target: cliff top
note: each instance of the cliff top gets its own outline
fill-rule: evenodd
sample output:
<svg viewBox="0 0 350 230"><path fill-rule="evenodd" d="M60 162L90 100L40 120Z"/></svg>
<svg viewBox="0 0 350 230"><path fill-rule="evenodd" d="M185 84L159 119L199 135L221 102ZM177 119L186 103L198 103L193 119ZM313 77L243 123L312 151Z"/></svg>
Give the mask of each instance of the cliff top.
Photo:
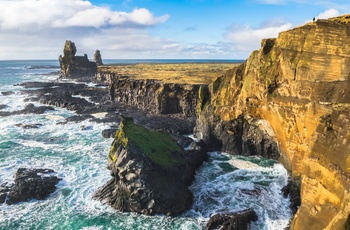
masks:
<svg viewBox="0 0 350 230"><path fill-rule="evenodd" d="M179 63L177 64L141 64L119 65L106 65L98 67L98 73L113 73L120 76L127 77L138 80L141 79L150 79L157 80L161 81L165 83L196 84L208 84L214 81L219 77L223 75L226 71L239 64L233 63Z"/></svg>

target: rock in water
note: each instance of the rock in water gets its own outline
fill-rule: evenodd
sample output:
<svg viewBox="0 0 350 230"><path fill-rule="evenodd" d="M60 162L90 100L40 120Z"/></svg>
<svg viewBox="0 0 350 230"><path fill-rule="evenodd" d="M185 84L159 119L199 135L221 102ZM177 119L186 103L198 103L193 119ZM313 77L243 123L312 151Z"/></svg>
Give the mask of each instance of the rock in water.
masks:
<svg viewBox="0 0 350 230"><path fill-rule="evenodd" d="M101 55L100 50L96 50L94 56L94 61L97 65L98 66L103 65L102 59Z"/></svg>
<svg viewBox="0 0 350 230"><path fill-rule="evenodd" d="M75 56L75 55L77 51L76 47L74 43L68 40L67 40L65 44L63 52L65 56L60 55L59 58L60 66L61 70L60 72L60 76L64 78L74 78L93 77L96 75L97 71L97 66L95 62L90 62L86 54L83 56Z"/></svg>
<svg viewBox="0 0 350 230"><path fill-rule="evenodd" d="M3 203L5 199L7 193L7 197L6 204L12 204L17 203L23 201L28 201L32 199L42 200L46 198L50 194L55 191L56 185L61 179L56 176L54 171L50 169L35 169L19 168L16 173L15 178L15 184L10 186L5 184L0 186L0 203Z"/></svg>
<svg viewBox="0 0 350 230"><path fill-rule="evenodd" d="M246 209L238 212L228 213L217 214L213 216L210 218L206 228L208 230L218 229L223 230L247 230L249 225L251 221L256 221L258 218L254 210L250 209Z"/></svg>
<svg viewBox="0 0 350 230"><path fill-rule="evenodd" d="M116 133L116 137L112 144L108 159L108 167L111 171L112 179L97 192L94 197L104 202L121 211L142 213L143 214L162 214L173 215L183 212L191 207L192 203L192 195L188 187L194 179L195 169L201 165L207 158L207 154L204 148L198 151L194 150L186 152L175 142L169 134L161 132L149 130L141 126L135 125L131 118L123 118L120 126L120 130Z"/></svg>

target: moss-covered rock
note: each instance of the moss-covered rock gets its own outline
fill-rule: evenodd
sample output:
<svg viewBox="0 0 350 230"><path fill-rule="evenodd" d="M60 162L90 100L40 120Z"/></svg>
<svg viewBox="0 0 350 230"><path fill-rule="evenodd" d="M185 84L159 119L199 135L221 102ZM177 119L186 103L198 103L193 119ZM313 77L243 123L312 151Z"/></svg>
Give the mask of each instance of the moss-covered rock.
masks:
<svg viewBox="0 0 350 230"><path fill-rule="evenodd" d="M111 171L112 179L96 193L95 197L117 209L122 211L143 213L144 214L155 214L159 213L172 215L180 213L190 208L192 203L192 195L188 188L194 178L195 169L201 165L203 161L207 159L206 148L198 148L195 150L185 151L174 140L169 134L157 131L147 129L134 123L132 119L123 117L118 131L111 147L108 158L108 167Z"/></svg>

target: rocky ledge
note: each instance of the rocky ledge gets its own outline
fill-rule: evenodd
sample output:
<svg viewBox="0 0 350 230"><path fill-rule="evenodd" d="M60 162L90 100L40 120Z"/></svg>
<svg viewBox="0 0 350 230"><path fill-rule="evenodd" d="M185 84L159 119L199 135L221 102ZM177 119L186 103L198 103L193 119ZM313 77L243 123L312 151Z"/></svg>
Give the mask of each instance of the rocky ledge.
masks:
<svg viewBox="0 0 350 230"><path fill-rule="evenodd" d="M23 201L28 201L32 199L42 200L44 199L56 190L56 185L61 179L57 177L55 172L50 169L35 169L19 168L15 175L15 179L14 184L4 184L0 185L0 203L13 204Z"/></svg>
<svg viewBox="0 0 350 230"><path fill-rule="evenodd" d="M174 215L188 210L192 204L192 195L188 187L193 181L196 168L200 166L207 158L206 148L200 144L193 144L191 150L185 152L182 147L176 143L170 135L165 133L146 129L133 123L132 119L128 118L123 118L115 139L112 144L108 158L108 167L111 171L112 179L95 194L94 198L102 201L121 211L142 213L143 214L161 214Z"/></svg>

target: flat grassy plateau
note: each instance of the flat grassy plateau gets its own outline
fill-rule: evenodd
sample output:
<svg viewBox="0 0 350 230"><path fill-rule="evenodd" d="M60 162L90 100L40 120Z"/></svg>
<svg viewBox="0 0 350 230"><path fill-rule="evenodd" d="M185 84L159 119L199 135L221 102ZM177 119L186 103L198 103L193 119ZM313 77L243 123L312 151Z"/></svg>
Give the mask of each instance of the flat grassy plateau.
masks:
<svg viewBox="0 0 350 230"><path fill-rule="evenodd" d="M152 79L161 81L165 83L193 84L207 84L211 83L224 74L228 70L240 64L238 63L187 63L165 64L152 63L148 64L109 65L99 66L97 70L101 73L113 73L117 76L139 80L144 79Z"/></svg>

